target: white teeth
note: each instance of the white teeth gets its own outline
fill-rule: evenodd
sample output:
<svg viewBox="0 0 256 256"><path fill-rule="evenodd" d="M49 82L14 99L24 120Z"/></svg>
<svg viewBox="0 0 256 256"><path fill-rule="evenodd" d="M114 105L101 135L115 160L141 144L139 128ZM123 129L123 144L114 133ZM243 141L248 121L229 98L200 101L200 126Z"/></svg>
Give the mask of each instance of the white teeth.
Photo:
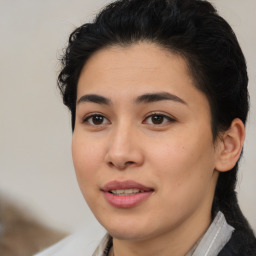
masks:
<svg viewBox="0 0 256 256"><path fill-rule="evenodd" d="M135 194L141 192L145 192L139 189L120 189L118 190L111 190L110 192L114 194L114 195L123 196L127 196Z"/></svg>

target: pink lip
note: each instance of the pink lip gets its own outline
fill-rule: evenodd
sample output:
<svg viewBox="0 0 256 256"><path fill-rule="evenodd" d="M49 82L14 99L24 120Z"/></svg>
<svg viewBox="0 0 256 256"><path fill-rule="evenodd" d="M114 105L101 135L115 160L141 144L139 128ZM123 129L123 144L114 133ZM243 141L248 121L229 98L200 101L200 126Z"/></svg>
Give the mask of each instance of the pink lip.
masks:
<svg viewBox="0 0 256 256"><path fill-rule="evenodd" d="M124 189L130 189L134 188L135 189L139 189L145 191L152 191L153 189L154 188L147 187L137 182L131 180L127 180L125 181L112 181L106 184L102 189L102 190L106 192L111 190Z"/></svg>
<svg viewBox="0 0 256 256"><path fill-rule="evenodd" d="M113 206L119 208L129 208L137 206L139 204L146 199L153 193L154 189L149 187L147 187L141 184L131 180L126 180L128 181L112 181L106 184L102 189L104 193L105 198L109 204L110 203ZM145 191L143 192L142 192L126 196L116 195L110 192L112 190L118 190L120 189L137 189Z"/></svg>

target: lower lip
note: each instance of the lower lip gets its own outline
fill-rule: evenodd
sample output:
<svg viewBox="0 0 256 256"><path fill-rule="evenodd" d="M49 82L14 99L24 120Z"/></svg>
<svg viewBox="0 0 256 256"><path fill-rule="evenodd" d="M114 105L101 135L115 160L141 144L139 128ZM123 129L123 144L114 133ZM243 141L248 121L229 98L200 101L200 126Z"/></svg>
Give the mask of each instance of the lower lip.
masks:
<svg viewBox="0 0 256 256"><path fill-rule="evenodd" d="M144 192L131 195L127 196L119 196L108 192L104 192L105 197L108 203L109 203L113 206L119 208L129 208L134 207L141 203L145 200L151 195L153 191L148 191L150 192Z"/></svg>

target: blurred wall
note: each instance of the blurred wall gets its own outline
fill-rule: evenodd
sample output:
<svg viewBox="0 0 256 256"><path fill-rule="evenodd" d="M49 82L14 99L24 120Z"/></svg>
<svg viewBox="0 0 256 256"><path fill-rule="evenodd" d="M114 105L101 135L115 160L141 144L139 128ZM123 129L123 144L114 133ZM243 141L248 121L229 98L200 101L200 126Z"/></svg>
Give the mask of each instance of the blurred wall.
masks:
<svg viewBox="0 0 256 256"><path fill-rule="evenodd" d="M86 206L77 186L71 158L71 136L70 117L68 111L63 105L56 86L56 78L59 68L58 59L67 41L68 36L73 29L85 22L91 20L100 8L109 1L105 0L18 0L0 0L0 163L0 192L15 200L38 217L43 222L66 231L74 231L82 225L90 225L96 221ZM250 82L251 108L247 130L247 136L244 153L240 168L240 176L238 186L239 200L244 213L256 231L256 151L254 147L256 143L256 46L256 29L255 24L256 0L212 0L219 11L229 22L236 33L247 60Z"/></svg>

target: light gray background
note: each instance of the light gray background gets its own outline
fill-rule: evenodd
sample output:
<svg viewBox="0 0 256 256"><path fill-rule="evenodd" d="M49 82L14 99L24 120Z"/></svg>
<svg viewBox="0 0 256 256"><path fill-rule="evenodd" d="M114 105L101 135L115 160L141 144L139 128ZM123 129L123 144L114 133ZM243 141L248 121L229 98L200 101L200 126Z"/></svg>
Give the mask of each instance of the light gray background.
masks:
<svg viewBox="0 0 256 256"><path fill-rule="evenodd" d="M109 1L98 0L0 0L0 163L0 193L7 195L34 214L40 220L48 225L68 231L73 231L84 225L96 225L93 217L86 205L81 195L77 185L71 159L71 133L69 113L63 105L56 86L56 77L59 67L57 60L66 44L68 36L73 29L85 22L91 20L100 8ZM238 186L239 199L241 207L256 231L256 155L254 147L256 143L256 53L255 49L256 41L256 0L214 0L213 2L219 11L229 22L236 33L247 60L250 82L251 108L247 130L247 137L245 145L244 156L241 162L240 175Z"/></svg>

